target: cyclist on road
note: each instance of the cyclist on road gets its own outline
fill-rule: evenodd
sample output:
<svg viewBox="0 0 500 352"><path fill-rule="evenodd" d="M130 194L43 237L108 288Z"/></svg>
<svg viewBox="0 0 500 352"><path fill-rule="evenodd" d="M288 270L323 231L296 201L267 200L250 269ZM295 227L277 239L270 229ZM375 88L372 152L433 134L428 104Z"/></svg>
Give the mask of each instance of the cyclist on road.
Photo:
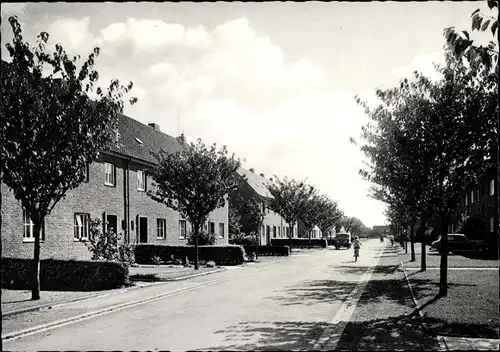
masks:
<svg viewBox="0 0 500 352"><path fill-rule="evenodd" d="M355 260L357 263L357 259L359 255L359 250L361 246L361 242L359 240L358 236L355 236L353 242L352 242L354 249L354 254Z"/></svg>

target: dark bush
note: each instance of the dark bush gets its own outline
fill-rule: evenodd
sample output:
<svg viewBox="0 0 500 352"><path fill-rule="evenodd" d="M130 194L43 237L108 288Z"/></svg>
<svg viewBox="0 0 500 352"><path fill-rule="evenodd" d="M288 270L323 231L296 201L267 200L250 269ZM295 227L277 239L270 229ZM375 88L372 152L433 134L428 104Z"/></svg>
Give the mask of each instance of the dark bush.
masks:
<svg viewBox="0 0 500 352"><path fill-rule="evenodd" d="M188 257L189 261L194 262L195 258L195 250L194 246L173 246L165 245L143 244L139 244L135 246L135 255L136 263L141 264L149 264L154 256L160 257L163 261L168 261L172 254L177 258L184 258ZM199 261L214 261L218 265L238 265L244 263L244 250L242 246L228 245L226 246L199 246Z"/></svg>
<svg viewBox="0 0 500 352"><path fill-rule="evenodd" d="M327 245L327 240L325 239L311 239L311 240L304 238L292 238L292 247L295 248L301 248L316 247L320 247L325 248ZM271 245L274 246L288 246L290 242L289 243L290 239L271 239Z"/></svg>
<svg viewBox="0 0 500 352"><path fill-rule="evenodd" d="M80 291L85 291L104 290L118 288L127 285L129 281L127 265L119 262L101 261L87 261L65 260L45 259L40 262L40 282L41 290ZM33 260L27 259L1 258L1 262L2 266L1 270L2 274L2 287L9 289L31 289L31 271Z"/></svg>
<svg viewBox="0 0 500 352"><path fill-rule="evenodd" d="M253 246L257 245L257 237L253 235L248 235L244 233L240 233L238 234L234 234L231 239L233 244L237 245L248 246Z"/></svg>
<svg viewBox="0 0 500 352"><path fill-rule="evenodd" d="M261 256L287 256L291 253L290 252L289 246L276 246L272 245L274 246L259 246L258 249L258 255ZM244 246L245 252L248 254L257 252L256 251L256 246Z"/></svg>
<svg viewBox="0 0 500 352"><path fill-rule="evenodd" d="M215 234L206 232L207 231L203 231L199 233L198 238L198 244L199 246L204 245L214 245L216 241L216 239ZM195 237L193 232L191 232L188 236L187 241L188 245L195 245Z"/></svg>

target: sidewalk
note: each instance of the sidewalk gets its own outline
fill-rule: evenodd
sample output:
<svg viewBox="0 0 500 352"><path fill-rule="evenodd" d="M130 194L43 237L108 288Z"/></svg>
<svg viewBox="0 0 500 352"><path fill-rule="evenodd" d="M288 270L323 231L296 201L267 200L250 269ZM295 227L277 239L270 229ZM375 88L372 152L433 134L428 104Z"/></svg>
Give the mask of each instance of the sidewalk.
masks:
<svg viewBox="0 0 500 352"><path fill-rule="evenodd" d="M133 290L138 289L167 281L176 281L183 280L202 275L206 275L224 270L224 268L217 267L211 268L201 268L196 272L191 268L163 266L148 266L133 267L130 268L130 277L132 282L132 286L102 291L42 291L40 300L35 301L31 300L31 291L27 290L20 290L2 289L1 299L2 315L3 318L14 315L45 309L51 309L55 306L91 299L102 297L108 297L112 295L124 293Z"/></svg>
<svg viewBox="0 0 500 352"><path fill-rule="evenodd" d="M439 256L431 252L427 257L427 271L420 272L421 244L415 246L416 261L410 263L410 252L406 253L401 247L397 246L402 266L405 270L405 277L411 288L412 299L422 322L428 333L435 335L442 341L448 350L484 350L493 349L498 350L500 340L498 338L498 308L499 304L498 295L499 290L498 277L498 260L473 259L465 256L451 254L448 259L449 263L448 278L448 297L438 297L439 287Z"/></svg>
<svg viewBox="0 0 500 352"><path fill-rule="evenodd" d="M430 326L429 322L436 322L427 316L421 315L413 298L413 294L408 285L406 273L401 265L401 257L405 253L396 246L387 245L365 289L360 298L352 316L345 328L336 348L338 350L467 350L498 350L499 339L444 336ZM442 320L443 325L449 324L447 320ZM498 276L498 272L494 273Z"/></svg>

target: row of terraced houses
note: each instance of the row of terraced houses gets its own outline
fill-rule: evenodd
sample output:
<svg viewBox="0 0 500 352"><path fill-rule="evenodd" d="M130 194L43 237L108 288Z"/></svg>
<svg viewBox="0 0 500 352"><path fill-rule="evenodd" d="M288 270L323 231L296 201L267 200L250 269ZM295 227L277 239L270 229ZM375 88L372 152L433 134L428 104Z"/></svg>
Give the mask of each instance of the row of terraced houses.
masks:
<svg viewBox="0 0 500 352"><path fill-rule="evenodd" d="M162 150L171 153L181 151L185 146L185 140L183 136L175 138L160 131L159 125L153 123L146 125L126 116L121 116L108 150L100 153L98 158L88 166L86 180L78 187L68 192L65 198L58 203L44 221L41 248L41 258L70 259L90 259L90 253L82 241L89 237L89 220L97 218L102 221L103 230L112 229L121 235L122 240L128 243L147 243L177 245L186 245L190 229L189 222L177 212L151 199L146 192L154 185L149 174L157 163L151 152ZM2 183L2 257L29 258L33 256L33 224L28 215L6 185ZM271 197L265 185L271 180L252 171L241 168L237 172L244 181L238 191L246 197L258 195L262 201ZM270 243L271 239L289 237L288 226L279 215L265 208L265 216L260 235L260 241L262 245ZM214 210L209 216L204 229L215 234L219 245L228 244L228 226L229 196L226 200L224 207ZM293 232L293 237L297 237L297 226Z"/></svg>

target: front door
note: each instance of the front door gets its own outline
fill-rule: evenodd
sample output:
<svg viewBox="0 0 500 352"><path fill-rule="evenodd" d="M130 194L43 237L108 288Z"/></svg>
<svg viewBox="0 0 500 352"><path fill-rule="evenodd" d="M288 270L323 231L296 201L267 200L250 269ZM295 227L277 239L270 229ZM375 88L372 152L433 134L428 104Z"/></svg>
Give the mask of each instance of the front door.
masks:
<svg viewBox="0 0 500 352"><path fill-rule="evenodd" d="M117 223L118 225L118 219L116 215L107 215L106 217L107 223L107 227L108 231L113 231L116 235L118 232Z"/></svg>
<svg viewBox="0 0 500 352"><path fill-rule="evenodd" d="M139 243L148 243L148 233L147 218L144 217L140 217L139 220Z"/></svg>
<svg viewBox="0 0 500 352"><path fill-rule="evenodd" d="M269 245L271 244L271 239L270 234L271 230L270 232L270 227L268 224L266 227L266 244Z"/></svg>

